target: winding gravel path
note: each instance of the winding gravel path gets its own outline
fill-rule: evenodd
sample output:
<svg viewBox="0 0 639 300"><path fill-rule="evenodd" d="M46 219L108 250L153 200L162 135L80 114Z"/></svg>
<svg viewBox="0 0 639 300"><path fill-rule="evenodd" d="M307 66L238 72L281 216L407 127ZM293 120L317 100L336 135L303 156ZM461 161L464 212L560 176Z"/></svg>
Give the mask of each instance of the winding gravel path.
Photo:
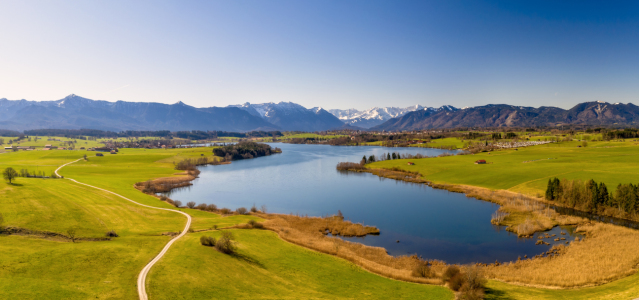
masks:
<svg viewBox="0 0 639 300"><path fill-rule="evenodd" d="M179 235L169 241L158 255L142 269L138 276L137 283L139 299L142 300L148 300L148 296L146 290L146 278L151 268L163 257L174 242L185 235L187 233L192 221L191 216L181 211L170 209L155 207L139 203L123 196L105 189L86 184L70 178L65 178L79 184L83 185L109 193L141 206L153 209L169 211L179 213L187 217L188 220L184 229ZM56 175L61 176L58 172L63 167L81 160L79 159L74 161L64 164L55 170Z"/></svg>

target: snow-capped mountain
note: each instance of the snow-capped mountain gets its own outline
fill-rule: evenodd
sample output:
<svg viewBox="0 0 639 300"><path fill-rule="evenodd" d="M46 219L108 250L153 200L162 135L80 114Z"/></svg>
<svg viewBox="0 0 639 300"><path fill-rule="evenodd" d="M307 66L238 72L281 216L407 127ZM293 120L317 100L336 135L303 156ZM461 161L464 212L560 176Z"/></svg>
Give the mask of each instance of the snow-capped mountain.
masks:
<svg viewBox="0 0 639 300"><path fill-rule="evenodd" d="M17 130L36 129L94 129L118 131L125 130L217 130L232 131L275 130L280 129L263 119L236 108L224 108L220 107L198 108L187 105L181 102L169 105L160 103L91 100L72 94L60 100L46 101L8 100L4 98L0 99L0 128Z"/></svg>
<svg viewBox="0 0 639 300"><path fill-rule="evenodd" d="M329 112L347 124L364 128L370 128L380 124L392 118L399 117L409 112L426 109L433 109L431 108L426 108L420 105L415 105L403 108L397 107L374 107L370 109L361 111L354 109L349 109L343 110L335 109L329 110Z"/></svg>
<svg viewBox="0 0 639 300"><path fill-rule="evenodd" d="M339 119L320 107L316 107L308 109L298 104L292 102L288 102L253 104L247 102L241 105L232 105L228 107L236 107L246 111L251 115L258 116L286 131L321 131L339 127L345 125Z"/></svg>

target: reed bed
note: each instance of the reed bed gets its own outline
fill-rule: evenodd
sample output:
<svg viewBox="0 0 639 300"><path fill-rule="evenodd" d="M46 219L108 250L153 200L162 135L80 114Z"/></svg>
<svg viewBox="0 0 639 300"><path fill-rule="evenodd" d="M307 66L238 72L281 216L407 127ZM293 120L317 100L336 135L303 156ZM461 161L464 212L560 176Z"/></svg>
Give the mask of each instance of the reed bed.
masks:
<svg viewBox="0 0 639 300"><path fill-rule="evenodd" d="M589 223L578 226L577 230L586 234L586 238L580 241L574 241L568 246L560 246L544 257L539 257L501 264L499 266L491 265L485 267L485 273L487 277L511 283L548 287L567 288L600 285L636 273L639 262L639 233L635 230L615 225L600 223Z"/></svg>
<svg viewBox="0 0 639 300"><path fill-rule="evenodd" d="M335 237L326 236L326 232L336 231L342 233L361 233L368 232L375 233L380 231L375 228L352 223L335 216L325 218L292 216L288 215L259 215L268 220L263 223L265 228L274 231L284 240L323 253L333 255L347 260L371 272L390 278L411 282L433 284L442 284L441 279L434 276L441 277L446 267L444 262L434 260L430 261L425 261L416 256L399 256L395 257L388 255L384 248L367 246L362 244L349 242ZM429 263L434 278L426 278L413 276L413 269L425 263Z"/></svg>
<svg viewBox="0 0 639 300"><path fill-rule="evenodd" d="M139 182L135 184L135 187L145 193L151 194L168 192L175 188L183 187L192 185L191 181L197 178L200 172L200 171L196 169L194 170L188 170L184 172L177 174L183 176L175 177L170 177L158 178L153 180L149 180L144 182Z"/></svg>

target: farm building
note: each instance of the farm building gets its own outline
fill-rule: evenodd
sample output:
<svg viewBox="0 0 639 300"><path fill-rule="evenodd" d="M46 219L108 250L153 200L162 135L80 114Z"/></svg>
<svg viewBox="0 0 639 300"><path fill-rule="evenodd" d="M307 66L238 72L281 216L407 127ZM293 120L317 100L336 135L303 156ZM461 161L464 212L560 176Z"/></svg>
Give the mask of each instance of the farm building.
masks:
<svg viewBox="0 0 639 300"><path fill-rule="evenodd" d="M484 164L488 163L484 160L479 160L475 161L475 164Z"/></svg>

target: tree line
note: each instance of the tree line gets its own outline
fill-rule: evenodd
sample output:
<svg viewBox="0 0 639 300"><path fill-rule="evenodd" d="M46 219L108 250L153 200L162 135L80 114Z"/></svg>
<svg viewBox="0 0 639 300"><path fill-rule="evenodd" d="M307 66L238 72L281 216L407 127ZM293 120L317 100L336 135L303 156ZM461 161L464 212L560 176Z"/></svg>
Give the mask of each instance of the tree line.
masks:
<svg viewBox="0 0 639 300"><path fill-rule="evenodd" d="M614 193L610 192L604 182L598 183L593 180L584 181L553 178L549 180L546 192L546 199L557 202L569 207L585 211L594 212L607 208L614 208L627 213L631 214L639 212L639 186L631 183L618 185Z"/></svg>

